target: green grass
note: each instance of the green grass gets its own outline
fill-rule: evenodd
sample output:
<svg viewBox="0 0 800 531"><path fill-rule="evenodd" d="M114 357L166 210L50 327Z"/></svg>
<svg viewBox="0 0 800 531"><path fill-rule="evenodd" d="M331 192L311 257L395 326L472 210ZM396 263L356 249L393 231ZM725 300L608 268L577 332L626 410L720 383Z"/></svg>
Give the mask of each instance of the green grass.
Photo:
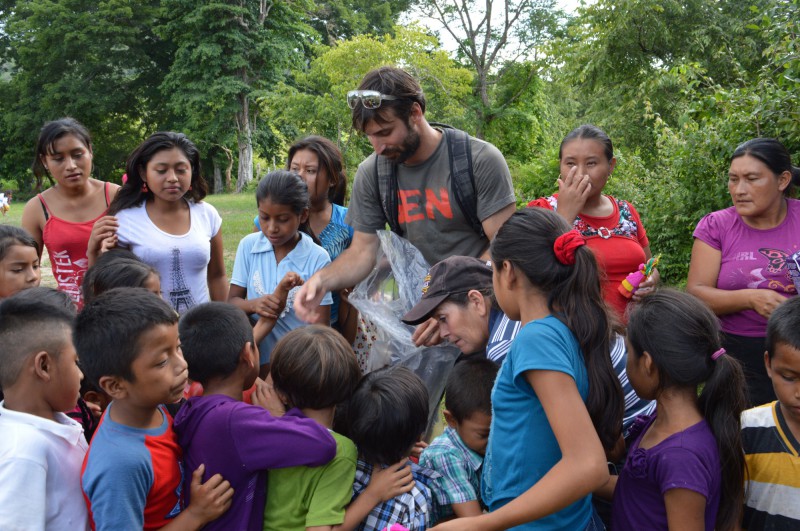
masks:
<svg viewBox="0 0 800 531"><path fill-rule="evenodd" d="M253 219L257 213L254 193L249 192L240 194L226 194L210 195L205 199L216 208L223 219L222 228L224 248L224 254L226 270L229 278L232 272L233 264L238 244L242 237L252 232L253 228ZM25 203L21 201L13 201L11 209L0 222L13 225L20 226L22 214ZM44 269L49 270L49 261L42 264ZM43 275L43 281L46 285L50 285L46 281Z"/></svg>
<svg viewBox="0 0 800 531"><path fill-rule="evenodd" d="M253 218L257 215L257 211L254 192L239 194L219 194L206 196L206 201L214 206L218 211L223 220L222 229L224 248L224 254L226 270L229 278L232 272L234 260L239 241L254 230Z"/></svg>

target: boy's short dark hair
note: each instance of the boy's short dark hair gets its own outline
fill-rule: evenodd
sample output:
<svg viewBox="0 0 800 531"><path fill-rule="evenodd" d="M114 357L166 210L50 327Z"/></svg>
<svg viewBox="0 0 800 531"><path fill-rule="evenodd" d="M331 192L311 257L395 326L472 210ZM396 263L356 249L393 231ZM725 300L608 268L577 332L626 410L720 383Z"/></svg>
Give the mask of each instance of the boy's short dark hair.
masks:
<svg viewBox="0 0 800 531"><path fill-rule="evenodd" d="M45 304L62 308L68 311L74 318L77 313L77 309L72 299L67 293L50 287L40 286L36 286L21 291L14 295L15 299L21 301L33 301L41 304Z"/></svg>
<svg viewBox="0 0 800 531"><path fill-rule="evenodd" d="M362 457L366 462L386 465L395 463L408 456L411 449L426 429L429 409L427 390L422 380L408 368L401 366L391 366L369 373L363 378L348 402L344 418L346 434L357 446Z"/></svg>
<svg viewBox="0 0 800 531"><path fill-rule="evenodd" d="M28 296L21 298L17 294L0 302L0 388L8 388L16 382L27 357L38 352L45 351L56 357L69 338L75 317L74 313L62 306L50 304L45 299Z"/></svg>
<svg viewBox="0 0 800 531"><path fill-rule="evenodd" d="M254 343L253 329L245 313L233 305L221 302L210 302L193 307L181 317L179 323L179 334L184 357L187 362L190 378L204 385L211 379L217 377L226 377L234 373L238 365L240 353L248 342Z"/></svg>
<svg viewBox="0 0 800 531"><path fill-rule="evenodd" d="M459 424L477 412L491 415L491 393L498 371L498 366L492 361L480 356L471 356L456 363L447 380L445 390L445 407Z"/></svg>
<svg viewBox="0 0 800 531"><path fill-rule="evenodd" d="M115 288L100 295L85 306L76 321L74 342L86 380L97 386L102 376L116 376L132 382L134 378L132 370L132 364L139 354L141 336L152 328L158 325L172 325L178 322L178 315L167 302L144 288Z"/></svg>
<svg viewBox="0 0 800 531"><path fill-rule="evenodd" d="M766 336L767 351L770 359L774 356L777 345L781 343L788 345L797 350L800 350L800 297L794 297L779 305L771 315L768 321Z"/></svg>
<svg viewBox="0 0 800 531"><path fill-rule="evenodd" d="M290 406L300 408L322 409L334 406L347 400L353 393L362 375L355 354L350 345L339 333L327 326L311 325L293 330L281 338L272 351L270 370L275 389L284 395Z"/></svg>

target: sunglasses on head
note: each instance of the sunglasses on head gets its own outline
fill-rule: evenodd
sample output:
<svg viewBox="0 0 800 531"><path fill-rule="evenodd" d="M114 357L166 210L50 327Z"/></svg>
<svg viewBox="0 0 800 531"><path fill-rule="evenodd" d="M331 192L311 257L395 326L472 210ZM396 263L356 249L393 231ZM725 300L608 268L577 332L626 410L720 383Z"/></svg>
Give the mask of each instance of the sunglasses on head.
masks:
<svg viewBox="0 0 800 531"><path fill-rule="evenodd" d="M360 102L365 109L378 109L381 105L383 100L395 100L399 99L398 97L380 93L379 91L371 90L355 90L347 92L347 101L348 105L351 109L355 109L356 105Z"/></svg>

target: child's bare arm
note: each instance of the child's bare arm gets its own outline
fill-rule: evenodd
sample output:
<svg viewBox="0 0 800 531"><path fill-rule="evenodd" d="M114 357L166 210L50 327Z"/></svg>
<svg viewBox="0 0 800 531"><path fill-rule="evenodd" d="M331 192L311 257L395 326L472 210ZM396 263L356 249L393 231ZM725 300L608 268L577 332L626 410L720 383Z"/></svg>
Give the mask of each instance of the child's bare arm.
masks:
<svg viewBox="0 0 800 531"><path fill-rule="evenodd" d="M302 285L303 281L299 274L292 272L288 272L279 283L274 292L250 301L251 313L257 313L260 317L254 328L254 338L256 343L260 343L272 330L278 318L285 307L289 293L294 286Z"/></svg>
<svg viewBox="0 0 800 531"><path fill-rule="evenodd" d="M480 503L476 500L472 500L467 502L462 503L452 504L451 506L456 517L458 518L474 516L480 516L483 512L481 508Z"/></svg>
<svg viewBox="0 0 800 531"><path fill-rule="evenodd" d="M284 305L285 305L289 292L295 287L300 286L304 283L303 279L298 273L290 271L286 273L282 279L278 284L273 294Z"/></svg>
<svg viewBox="0 0 800 531"><path fill-rule="evenodd" d="M233 495L233 490L228 481L223 479L221 475L217 474L208 479L205 483L201 483L205 468L202 464L193 472L191 486L191 501L189 506L185 509L169 524L163 527L161 531L193 531L201 529L205 524L218 518L227 511L231 504Z"/></svg>
<svg viewBox="0 0 800 531"><path fill-rule="evenodd" d="M610 501L612 500L614 492L619 476L617 475L610 475L608 482L604 485L598 489L593 492L594 495L605 500Z"/></svg>
<svg viewBox="0 0 800 531"><path fill-rule="evenodd" d="M271 333L277 321L277 317L267 317L262 315L256 323L253 329L254 343L259 344L268 335Z"/></svg>
<svg viewBox="0 0 800 531"><path fill-rule="evenodd" d="M330 527L331 530L340 531L352 531L367 517L374 507L383 502L410 491L415 484L411 472L411 467L406 459L383 469L375 465L367 488L346 508L344 523ZM312 528L316 531L320 530Z"/></svg>

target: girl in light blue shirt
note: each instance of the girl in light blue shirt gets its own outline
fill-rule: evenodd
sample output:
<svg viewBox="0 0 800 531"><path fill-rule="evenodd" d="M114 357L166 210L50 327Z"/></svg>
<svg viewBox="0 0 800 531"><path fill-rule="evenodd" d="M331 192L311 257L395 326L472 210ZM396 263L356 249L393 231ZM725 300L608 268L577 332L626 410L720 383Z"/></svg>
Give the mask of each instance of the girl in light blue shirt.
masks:
<svg viewBox="0 0 800 531"><path fill-rule="evenodd" d="M283 170L277 170L267 174L258 184L256 194L260 232L249 234L240 241L235 259L228 301L239 307L256 319L261 318L272 324L272 329L259 344L261 371L264 376L268 372L270 353L279 339L289 331L306 324L295 315L293 308L294 296L300 284L316 272L331 263L328 253L314 241L308 226L309 206L309 193L307 184L295 173ZM293 272L300 276L301 281L292 286L285 300L274 292L286 274ZM326 325L330 323L331 294L326 294L322 302L317 323Z"/></svg>

